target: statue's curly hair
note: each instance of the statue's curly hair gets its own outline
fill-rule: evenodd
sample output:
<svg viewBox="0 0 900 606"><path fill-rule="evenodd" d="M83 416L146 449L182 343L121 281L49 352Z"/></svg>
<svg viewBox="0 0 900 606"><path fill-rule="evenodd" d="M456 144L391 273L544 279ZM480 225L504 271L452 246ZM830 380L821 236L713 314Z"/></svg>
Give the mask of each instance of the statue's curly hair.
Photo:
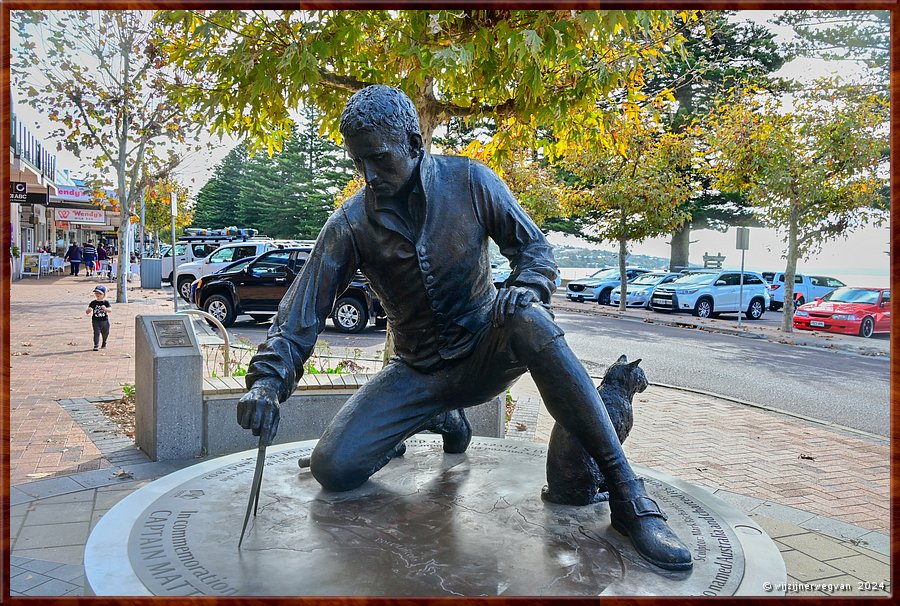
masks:
<svg viewBox="0 0 900 606"><path fill-rule="evenodd" d="M355 93L348 101L342 113L339 127L341 133L345 138L359 132L380 132L384 134L421 135L418 115L415 106L406 94L400 89L384 85L370 85Z"/></svg>

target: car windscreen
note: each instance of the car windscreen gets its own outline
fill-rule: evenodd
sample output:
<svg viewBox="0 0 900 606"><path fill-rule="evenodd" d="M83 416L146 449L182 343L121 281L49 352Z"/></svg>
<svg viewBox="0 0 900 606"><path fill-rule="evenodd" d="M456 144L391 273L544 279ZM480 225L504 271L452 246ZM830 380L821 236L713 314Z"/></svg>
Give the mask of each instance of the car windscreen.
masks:
<svg viewBox="0 0 900 606"><path fill-rule="evenodd" d="M223 268L218 270L213 273L226 273L237 272L241 271L247 267L256 257L252 257L250 258L246 258L234 263L230 264Z"/></svg>
<svg viewBox="0 0 900 606"><path fill-rule="evenodd" d="M669 284L672 285L681 285L686 284L699 285L710 284L717 278L718 274L710 273L698 273L696 274L690 274L682 278L680 278Z"/></svg>
<svg viewBox="0 0 900 606"><path fill-rule="evenodd" d="M634 278L631 282L633 284L655 284L665 278L666 274L647 273L645 274L641 274Z"/></svg>
<svg viewBox="0 0 900 606"><path fill-rule="evenodd" d="M839 288L826 295L822 299L831 302L842 302L849 303L874 304L878 303L879 291L873 290L850 288Z"/></svg>
<svg viewBox="0 0 900 606"><path fill-rule="evenodd" d="M611 279L618 278L619 274L617 270L613 269L605 269L594 273L589 278L596 279Z"/></svg>

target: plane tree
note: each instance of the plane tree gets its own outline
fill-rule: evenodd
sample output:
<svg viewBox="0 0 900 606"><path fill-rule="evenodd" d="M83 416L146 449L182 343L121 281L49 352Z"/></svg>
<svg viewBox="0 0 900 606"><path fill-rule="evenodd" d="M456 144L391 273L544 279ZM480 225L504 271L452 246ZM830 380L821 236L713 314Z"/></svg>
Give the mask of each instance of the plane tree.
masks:
<svg viewBox="0 0 900 606"><path fill-rule="evenodd" d="M725 190L740 192L760 213L765 224L776 229L784 237L785 279L785 304L781 331L791 332L794 307L793 284L798 262L820 251L823 243L845 236L853 230L869 223L878 225L886 221L888 208L884 195L887 177L889 107L885 99L863 86L840 85L837 81L819 80L816 85L797 90L791 107L784 107L777 98L754 90L736 91L715 110L707 132L713 184Z"/></svg>

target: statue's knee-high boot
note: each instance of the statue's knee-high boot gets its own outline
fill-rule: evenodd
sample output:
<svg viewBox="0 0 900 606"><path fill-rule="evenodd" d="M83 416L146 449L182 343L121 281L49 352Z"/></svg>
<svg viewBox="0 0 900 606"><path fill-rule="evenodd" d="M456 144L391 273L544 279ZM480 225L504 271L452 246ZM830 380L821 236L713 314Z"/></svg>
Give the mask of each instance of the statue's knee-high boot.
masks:
<svg viewBox="0 0 900 606"><path fill-rule="evenodd" d="M657 566L670 570L685 570L692 567L692 559L690 551L666 523L666 518L654 500L647 495L642 479L636 477L628 463L604 405L589 376L561 336L533 354L527 356L526 362L548 410L557 422L577 437L597 463L608 482L612 527L629 538L640 555Z"/></svg>

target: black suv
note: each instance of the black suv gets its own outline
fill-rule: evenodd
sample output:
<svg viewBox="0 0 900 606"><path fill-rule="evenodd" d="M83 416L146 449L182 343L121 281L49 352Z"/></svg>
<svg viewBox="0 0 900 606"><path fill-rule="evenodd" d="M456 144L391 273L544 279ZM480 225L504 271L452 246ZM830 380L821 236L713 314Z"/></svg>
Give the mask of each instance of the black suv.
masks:
<svg viewBox="0 0 900 606"><path fill-rule="evenodd" d="M192 301L199 308L214 316L226 327L232 325L238 315L246 314L258 322L263 322L271 318L277 311L279 303L294 280L300 272L309 255L311 247L278 249L265 252L257 257L243 260L211 275L199 279L192 286ZM383 308L372 293L367 281L359 272L356 277L338 298L332 313L332 319L337 329L346 333L358 333L368 325L369 319L374 319L376 325L385 325L386 319Z"/></svg>

